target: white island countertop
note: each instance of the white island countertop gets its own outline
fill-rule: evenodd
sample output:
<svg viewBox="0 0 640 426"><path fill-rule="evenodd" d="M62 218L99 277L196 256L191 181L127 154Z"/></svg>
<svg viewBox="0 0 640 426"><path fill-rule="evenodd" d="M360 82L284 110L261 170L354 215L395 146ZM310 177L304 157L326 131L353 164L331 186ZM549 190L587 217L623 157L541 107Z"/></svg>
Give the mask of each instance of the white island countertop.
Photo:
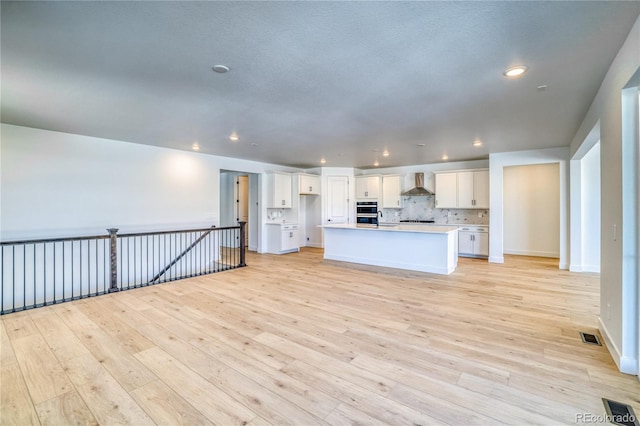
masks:
<svg viewBox="0 0 640 426"><path fill-rule="evenodd" d="M402 232L421 233L438 233L440 234L458 231L459 227L452 225L448 226L427 224L411 224L407 225L403 224L383 224L378 226L372 225L340 224L332 224L330 225L322 225L323 228L354 229L368 231Z"/></svg>
<svg viewBox="0 0 640 426"><path fill-rule="evenodd" d="M322 226L324 233L324 259L395 268L449 275L456 269L458 258L458 226L435 226L428 224L366 226L351 224L333 224Z"/></svg>

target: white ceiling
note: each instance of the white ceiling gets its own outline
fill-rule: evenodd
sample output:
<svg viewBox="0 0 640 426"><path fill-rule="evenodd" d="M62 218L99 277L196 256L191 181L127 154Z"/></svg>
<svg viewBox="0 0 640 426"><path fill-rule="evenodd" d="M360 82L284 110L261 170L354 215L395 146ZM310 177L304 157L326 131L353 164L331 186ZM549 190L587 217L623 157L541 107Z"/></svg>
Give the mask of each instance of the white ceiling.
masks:
<svg viewBox="0 0 640 426"><path fill-rule="evenodd" d="M451 161L486 158L489 153L569 145L606 72L640 12L640 2L579 1L446 2L1 2L1 122L31 127L188 150L195 141L205 153L301 167L320 166L320 158L326 158L326 166L371 167L377 158L381 167L439 162L445 152ZM503 69L522 62L530 67L523 77L511 80L502 76ZM228 74L217 74L210 69L215 63L230 66ZM236 131L241 140L232 143L227 136ZM477 138L485 145L476 149L470 144ZM380 155L387 148L391 156ZM545 92L536 88L547 84Z"/></svg>

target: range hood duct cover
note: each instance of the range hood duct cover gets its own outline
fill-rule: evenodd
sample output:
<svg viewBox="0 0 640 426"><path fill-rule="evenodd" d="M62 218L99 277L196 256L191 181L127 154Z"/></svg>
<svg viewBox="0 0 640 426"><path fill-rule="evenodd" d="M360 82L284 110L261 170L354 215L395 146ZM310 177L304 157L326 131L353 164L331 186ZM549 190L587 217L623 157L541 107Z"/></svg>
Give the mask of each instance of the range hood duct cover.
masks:
<svg viewBox="0 0 640 426"><path fill-rule="evenodd" d="M401 196L431 196L435 194L424 187L424 173L418 172L420 173L415 173L415 187L409 190L402 193Z"/></svg>

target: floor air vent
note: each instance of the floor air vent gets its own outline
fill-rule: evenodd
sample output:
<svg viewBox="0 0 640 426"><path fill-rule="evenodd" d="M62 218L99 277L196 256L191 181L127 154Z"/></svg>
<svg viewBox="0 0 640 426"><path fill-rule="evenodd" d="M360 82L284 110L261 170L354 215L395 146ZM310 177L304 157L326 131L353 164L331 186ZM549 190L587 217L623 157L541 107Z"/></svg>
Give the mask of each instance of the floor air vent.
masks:
<svg viewBox="0 0 640 426"><path fill-rule="evenodd" d="M627 426L640 426L640 424L632 408L625 404L603 398L603 402L608 416L607 420L616 425Z"/></svg>
<svg viewBox="0 0 640 426"><path fill-rule="evenodd" d="M602 345L597 335L588 333L580 332L581 337L583 342L588 344L599 345L597 346L602 346Z"/></svg>

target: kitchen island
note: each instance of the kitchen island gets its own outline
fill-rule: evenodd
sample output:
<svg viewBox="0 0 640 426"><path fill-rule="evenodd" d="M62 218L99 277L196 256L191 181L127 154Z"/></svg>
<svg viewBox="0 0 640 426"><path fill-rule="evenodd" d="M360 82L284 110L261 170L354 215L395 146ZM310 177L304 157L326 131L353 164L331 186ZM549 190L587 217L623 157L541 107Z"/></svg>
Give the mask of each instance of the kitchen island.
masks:
<svg viewBox="0 0 640 426"><path fill-rule="evenodd" d="M452 273L457 266L458 256L458 226L409 225L376 226L360 226L352 224L336 224L334 225L324 225L324 259L427 272L447 275Z"/></svg>

